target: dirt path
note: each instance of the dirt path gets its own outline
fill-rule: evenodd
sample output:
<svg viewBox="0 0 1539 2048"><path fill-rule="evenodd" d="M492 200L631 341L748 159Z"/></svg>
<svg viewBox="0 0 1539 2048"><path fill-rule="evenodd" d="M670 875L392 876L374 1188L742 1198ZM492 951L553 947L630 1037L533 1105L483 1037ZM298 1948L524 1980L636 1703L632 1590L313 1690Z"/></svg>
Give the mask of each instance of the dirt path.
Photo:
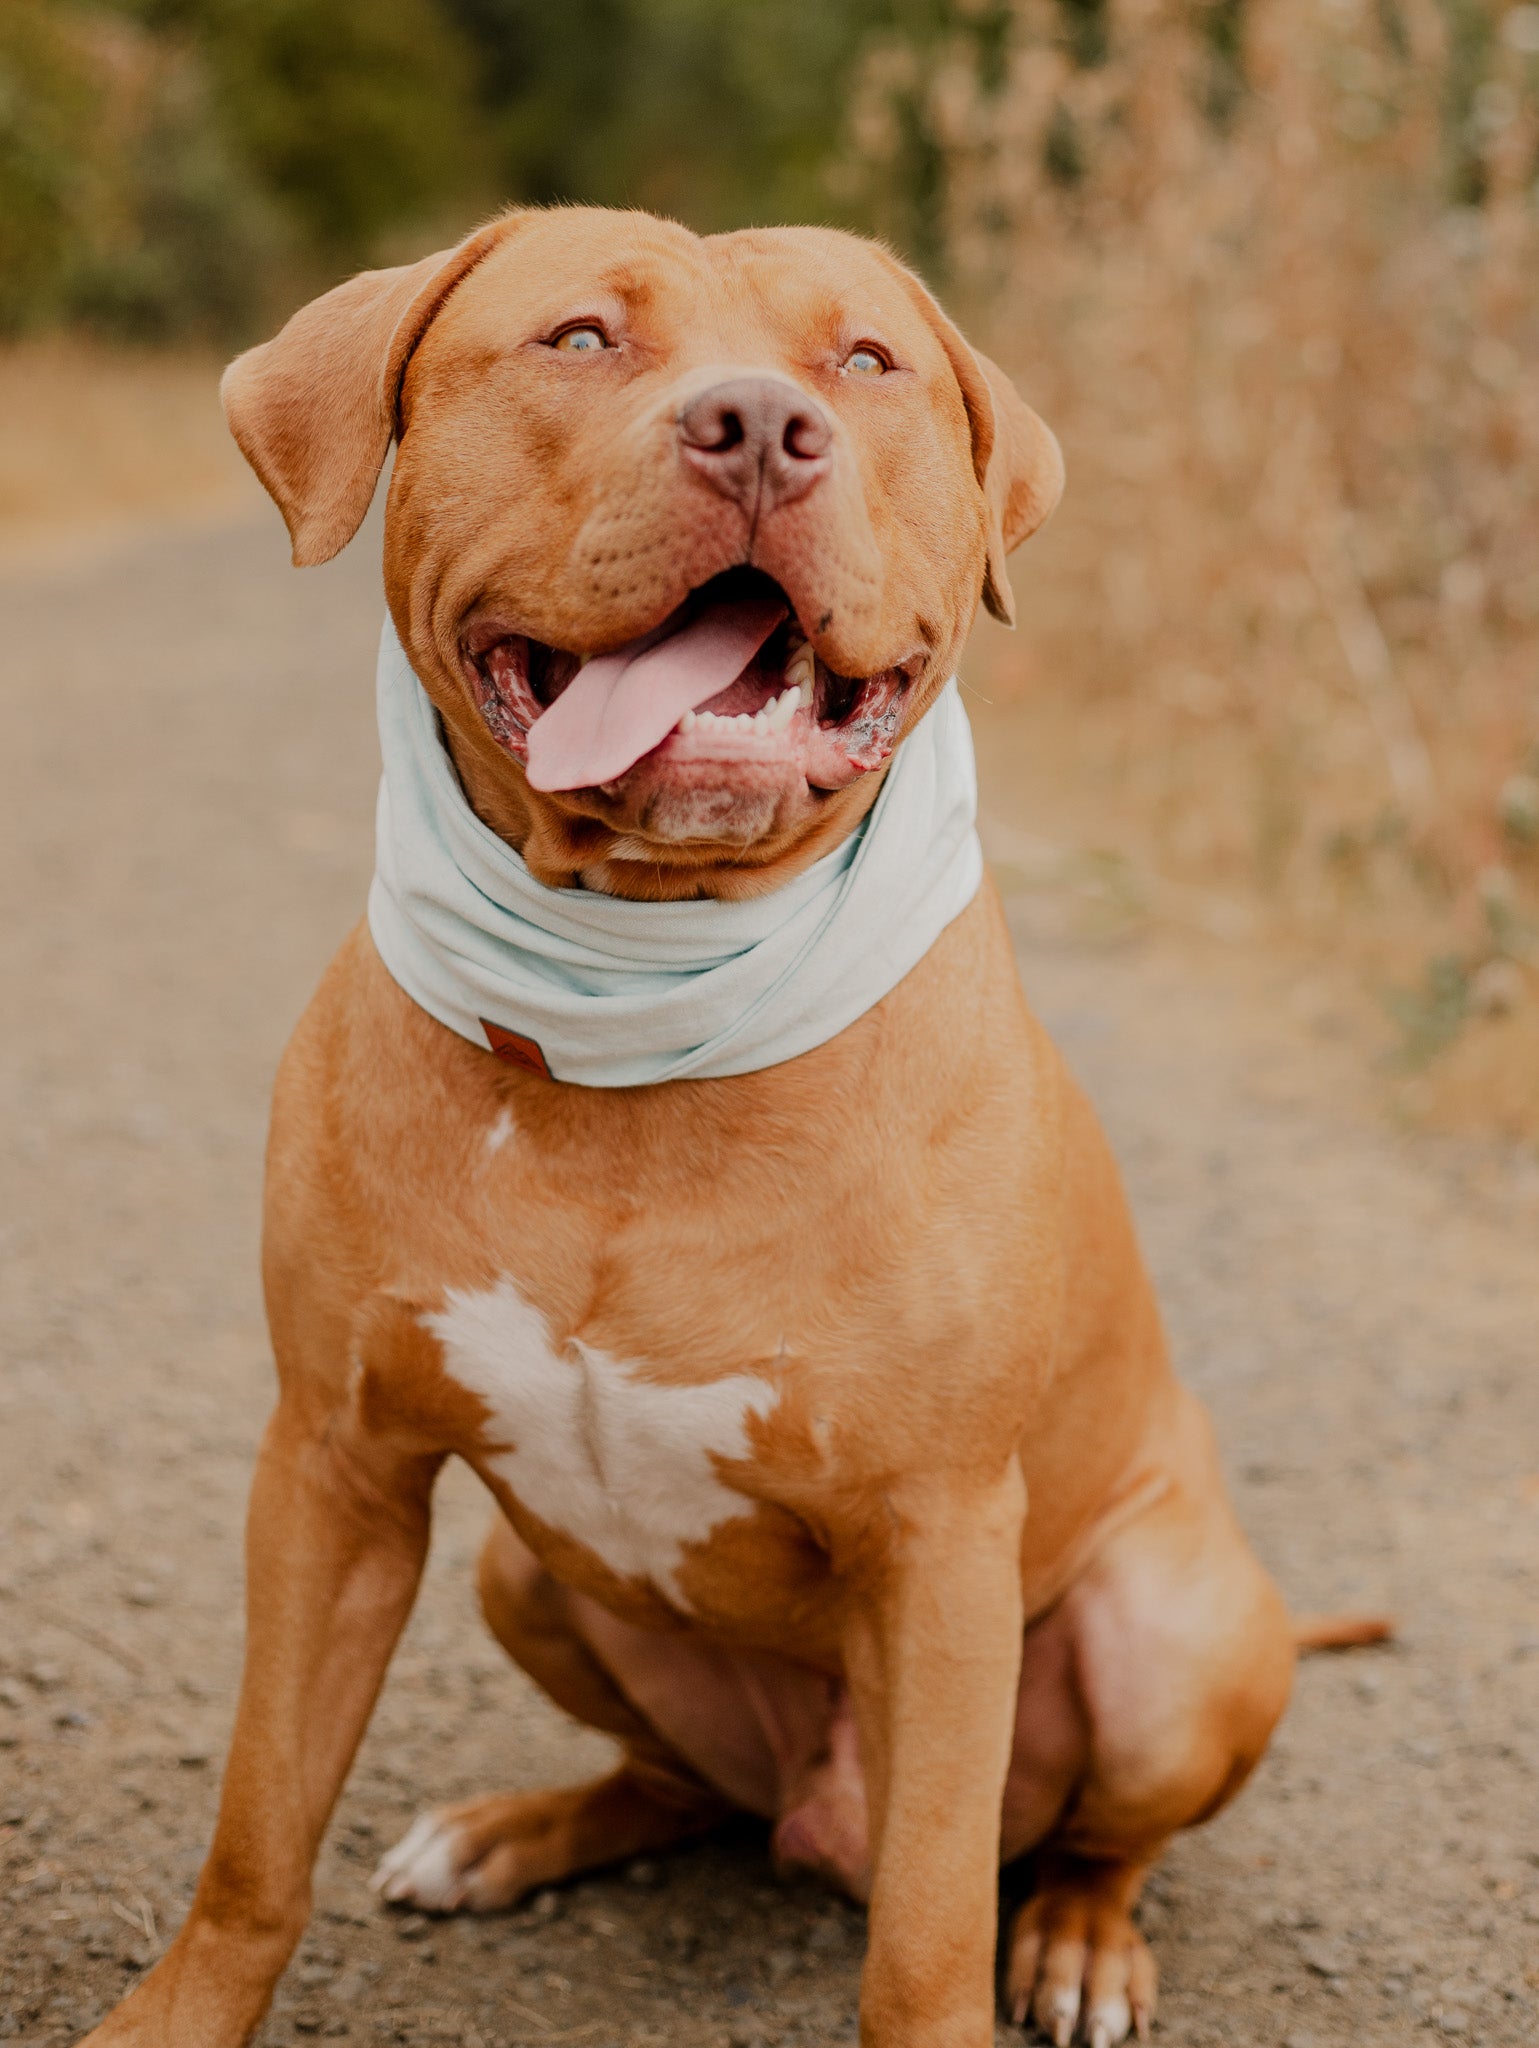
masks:
<svg viewBox="0 0 1539 2048"><path fill-rule="evenodd" d="M66 2043L147 1964L180 1918L208 1832L238 1663L241 1499L270 1384L254 1271L264 1097L283 1036L364 896L375 763L369 682L381 600L370 553L297 577L270 516L0 586L0 898L0 2042ZM1046 937L1038 903L1018 902L1027 985L1101 1103L1127 1171L1185 1370L1215 1408L1244 1517L1298 1608L1387 1604L1405 1621L1398 1648L1308 1664L1279 1744L1240 1804L1171 1855L1146 1906L1165 1972L1164 2037L1173 2043L1402 2044L1420 2027L1492 2045L1539 2039L1539 1209L1531 1169L1494 1151L1406 1145L1361 1112L1361 1059L1313 997L1301 1024L1285 969L1157 938L1108 953ZM772 1879L754 1830L658 1865L602 1877L497 1921L431 1924L378 1912L363 1884L374 1857L422 1803L498 1784L556 1783L590 1767L603 1748L529 1694L473 1618L467 1567L485 1514L473 1481L447 1476L428 1585L323 1858L314 1924L260 2038L727 2047L852 2037L861 1931L855 1912Z"/></svg>

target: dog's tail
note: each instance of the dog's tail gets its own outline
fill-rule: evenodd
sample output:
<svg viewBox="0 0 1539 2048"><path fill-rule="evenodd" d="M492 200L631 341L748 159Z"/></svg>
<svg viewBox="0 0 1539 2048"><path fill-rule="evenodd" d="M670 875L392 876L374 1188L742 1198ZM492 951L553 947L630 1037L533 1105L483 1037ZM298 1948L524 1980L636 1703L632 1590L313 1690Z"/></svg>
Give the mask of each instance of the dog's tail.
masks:
<svg viewBox="0 0 1539 2048"><path fill-rule="evenodd" d="M1294 1643L1301 1654L1322 1651L1340 1651L1392 1641L1396 1633L1395 1623L1390 1617L1379 1615L1334 1614L1293 1617Z"/></svg>

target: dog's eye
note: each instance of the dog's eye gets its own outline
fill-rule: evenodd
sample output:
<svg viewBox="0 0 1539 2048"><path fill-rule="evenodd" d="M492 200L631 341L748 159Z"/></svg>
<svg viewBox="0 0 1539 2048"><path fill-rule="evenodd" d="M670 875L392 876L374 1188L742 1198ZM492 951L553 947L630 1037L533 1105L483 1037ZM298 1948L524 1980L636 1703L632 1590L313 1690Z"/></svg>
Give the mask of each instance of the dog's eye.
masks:
<svg viewBox="0 0 1539 2048"><path fill-rule="evenodd" d="M582 353L595 352L608 349L611 345L601 329L593 324L584 324L568 329L556 337L553 345L556 349L572 353Z"/></svg>
<svg viewBox="0 0 1539 2048"><path fill-rule="evenodd" d="M881 354L872 347L863 345L856 348L845 361L843 368L847 374L864 377L879 376L885 373L890 366Z"/></svg>

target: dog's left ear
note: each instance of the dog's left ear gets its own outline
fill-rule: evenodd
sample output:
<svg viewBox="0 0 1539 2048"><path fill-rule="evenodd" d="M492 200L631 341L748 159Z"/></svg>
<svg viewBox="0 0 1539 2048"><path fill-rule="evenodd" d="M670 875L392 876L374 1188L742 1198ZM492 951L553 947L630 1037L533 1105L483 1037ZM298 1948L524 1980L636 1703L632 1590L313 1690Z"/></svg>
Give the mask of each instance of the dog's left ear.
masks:
<svg viewBox="0 0 1539 2048"><path fill-rule="evenodd" d="M992 436L983 455L979 428L980 396L962 388L973 424L974 457L988 510L988 537L982 599L991 615L1009 627L1015 624L1015 608L1005 558L1048 519L1062 496L1065 478L1063 456L1055 435L1021 397L1002 369L962 341L975 368L992 415Z"/></svg>
<svg viewBox="0 0 1539 2048"><path fill-rule="evenodd" d="M1006 570L1006 557L1045 522L1060 500L1064 485L1064 463L1057 439L1037 414L1023 401L1005 372L970 345L917 275L895 264L949 358L969 417L975 473L985 499L987 519L986 555L982 599L991 615L1010 627L1015 623L1014 601Z"/></svg>

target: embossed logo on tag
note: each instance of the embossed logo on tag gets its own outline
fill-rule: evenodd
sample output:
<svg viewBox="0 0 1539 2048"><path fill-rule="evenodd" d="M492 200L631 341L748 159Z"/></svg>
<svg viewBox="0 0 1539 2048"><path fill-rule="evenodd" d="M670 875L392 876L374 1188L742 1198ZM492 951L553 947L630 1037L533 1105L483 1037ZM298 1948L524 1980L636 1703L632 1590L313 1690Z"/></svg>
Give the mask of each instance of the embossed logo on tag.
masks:
<svg viewBox="0 0 1539 2048"><path fill-rule="evenodd" d="M540 1045L530 1037L507 1030L483 1017L480 1021L490 1048L495 1056L507 1064L524 1068L547 1079L553 1079Z"/></svg>

